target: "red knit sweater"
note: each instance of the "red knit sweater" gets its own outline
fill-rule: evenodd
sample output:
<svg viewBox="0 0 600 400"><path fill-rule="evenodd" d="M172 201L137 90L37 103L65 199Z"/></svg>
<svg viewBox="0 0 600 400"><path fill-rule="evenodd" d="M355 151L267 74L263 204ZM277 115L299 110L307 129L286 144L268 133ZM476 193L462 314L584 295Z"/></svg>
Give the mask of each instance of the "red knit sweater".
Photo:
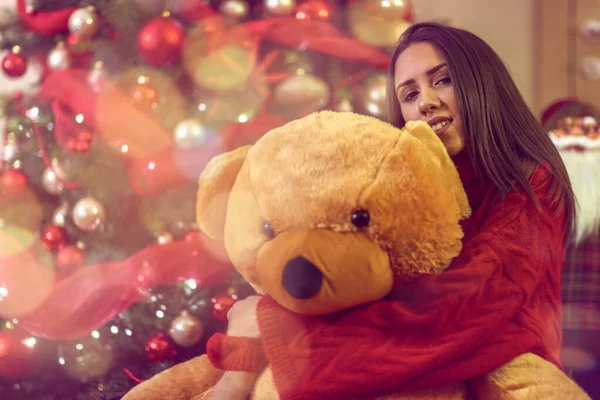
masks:
<svg viewBox="0 0 600 400"><path fill-rule="evenodd" d="M474 214L463 224L465 235L463 251L446 271L438 275L427 276L393 293L384 300L325 317L300 316L284 309L267 295L259 303L257 312L264 353L273 370L273 376L282 400L311 399L341 399L372 392L399 389L432 387L464 381L488 372L524 352L533 352L561 367L558 358L561 339L560 273L564 252L563 240L564 212L558 214L551 208L548 196L549 172L539 167L530 180L543 208L541 213L524 193L514 192L499 200L494 189L477 178L467 158L455 159ZM228 338L219 334L209 341L208 352L214 363L220 367L249 370L260 367L266 362L254 341L244 338Z"/></svg>

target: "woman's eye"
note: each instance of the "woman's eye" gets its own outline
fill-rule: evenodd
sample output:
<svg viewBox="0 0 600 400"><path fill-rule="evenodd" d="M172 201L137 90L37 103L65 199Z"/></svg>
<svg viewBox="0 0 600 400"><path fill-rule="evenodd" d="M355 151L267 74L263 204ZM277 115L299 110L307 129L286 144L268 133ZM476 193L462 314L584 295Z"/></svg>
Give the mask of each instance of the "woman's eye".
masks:
<svg viewBox="0 0 600 400"><path fill-rule="evenodd" d="M407 93L404 97L403 101L408 102L409 102L415 99L418 94L416 91L412 91L412 92Z"/></svg>
<svg viewBox="0 0 600 400"><path fill-rule="evenodd" d="M436 85L439 84L451 84L451 82L452 82L450 77L444 77L436 81Z"/></svg>

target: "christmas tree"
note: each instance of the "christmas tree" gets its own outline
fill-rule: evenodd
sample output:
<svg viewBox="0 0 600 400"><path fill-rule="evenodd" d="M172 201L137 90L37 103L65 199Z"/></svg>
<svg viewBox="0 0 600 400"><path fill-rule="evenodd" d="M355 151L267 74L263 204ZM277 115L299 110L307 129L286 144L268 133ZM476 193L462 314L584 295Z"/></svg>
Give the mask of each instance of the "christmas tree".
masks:
<svg viewBox="0 0 600 400"><path fill-rule="evenodd" d="M389 51L412 19L410 4L405 0L226 0L211 2L196 0L15 0L17 13L5 16L0 29L4 75L17 79L32 67L41 70L37 86L1 100L3 125L0 159L0 399L118 399L137 383L173 365L204 353L206 341L212 333L226 329L228 309L239 299L253 293L231 266L222 245L204 236L194 227L196 180L207 162L215 155L255 141L264 133L293 119L321 109L349 110L382 118Z"/></svg>

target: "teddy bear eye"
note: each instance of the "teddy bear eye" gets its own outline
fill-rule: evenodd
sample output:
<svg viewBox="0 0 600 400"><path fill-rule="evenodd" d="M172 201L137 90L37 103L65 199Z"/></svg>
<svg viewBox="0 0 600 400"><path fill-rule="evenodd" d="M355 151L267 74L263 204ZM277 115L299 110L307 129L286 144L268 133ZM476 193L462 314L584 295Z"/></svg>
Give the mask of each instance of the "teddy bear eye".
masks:
<svg viewBox="0 0 600 400"><path fill-rule="evenodd" d="M264 221L262 224L262 230L266 237L267 236L269 238L273 238L275 235L274 229L272 227L271 223L267 221Z"/></svg>
<svg viewBox="0 0 600 400"><path fill-rule="evenodd" d="M367 210L358 210L354 212L353 213L351 217L351 222L355 227L359 228L363 228L368 226L370 222L370 216Z"/></svg>

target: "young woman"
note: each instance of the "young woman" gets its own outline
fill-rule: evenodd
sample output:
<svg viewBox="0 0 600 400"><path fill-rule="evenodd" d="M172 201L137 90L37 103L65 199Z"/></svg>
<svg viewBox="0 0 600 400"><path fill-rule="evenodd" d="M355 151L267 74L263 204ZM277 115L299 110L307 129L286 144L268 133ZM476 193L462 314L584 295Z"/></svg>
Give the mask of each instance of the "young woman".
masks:
<svg viewBox="0 0 600 400"><path fill-rule="evenodd" d="M540 362L541 375L528 380L540 385L534 392L523 389L512 398L588 398L560 370L561 319L560 276L565 244L574 222L574 199L568 176L558 152L527 106L504 65L489 45L469 32L432 23L420 23L412 26L403 34L393 55L388 73L388 91L389 122L400 128L409 120L428 121L455 161L474 213L463 225L465 233L463 251L444 273L423 278L381 301L349 311L332 322L324 318L304 317L284 310L268 297L261 299L255 307L265 354L272 368L274 380L283 399L342 399L370 392L398 388L424 388L477 379L504 365L522 369L517 356L532 352ZM238 394L251 387L253 374L233 373L223 379L229 386L240 388ZM242 302L230 322L239 325L235 315L244 314ZM254 326L236 328L242 337L245 329L253 333ZM247 313L254 312L255 300L249 300ZM569 395L557 392L571 384ZM232 391L223 398L239 398Z"/></svg>

